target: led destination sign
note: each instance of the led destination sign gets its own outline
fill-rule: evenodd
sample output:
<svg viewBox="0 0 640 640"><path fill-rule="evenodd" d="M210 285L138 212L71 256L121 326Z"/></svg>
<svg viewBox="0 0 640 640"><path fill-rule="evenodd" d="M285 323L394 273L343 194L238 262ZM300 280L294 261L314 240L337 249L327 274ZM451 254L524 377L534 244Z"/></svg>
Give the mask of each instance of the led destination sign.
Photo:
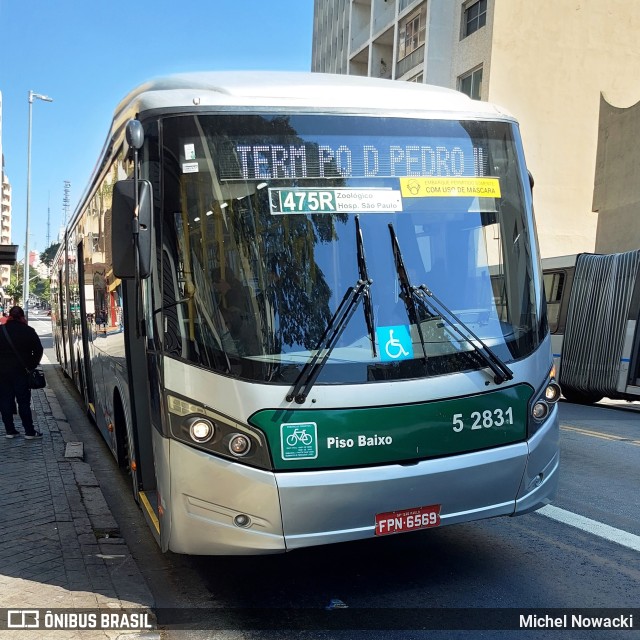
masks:
<svg viewBox="0 0 640 640"><path fill-rule="evenodd" d="M438 140L431 144L368 144L356 143L332 145L312 143L290 144L236 144L221 153L220 178L224 180L258 180L320 178L430 177L484 177L487 160L484 147L471 146L470 141L463 148L461 141Z"/></svg>

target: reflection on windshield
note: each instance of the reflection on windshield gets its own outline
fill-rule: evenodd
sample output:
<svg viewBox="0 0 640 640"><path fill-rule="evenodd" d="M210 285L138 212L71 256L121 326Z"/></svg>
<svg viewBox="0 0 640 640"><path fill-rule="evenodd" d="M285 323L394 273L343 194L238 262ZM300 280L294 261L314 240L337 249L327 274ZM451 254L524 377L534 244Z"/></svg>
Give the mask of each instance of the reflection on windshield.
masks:
<svg viewBox="0 0 640 640"><path fill-rule="evenodd" d="M418 311L419 306L426 314L428 319L432 319L437 316L441 318L453 337L453 332L462 338L485 362L494 373L494 381L498 384L513 378L513 373L493 351L470 327L468 323L464 321L447 307L442 302L425 284L415 285L410 282L405 268L401 250L392 224L389 224L389 228L396 267L405 304L409 317L415 319L423 350L427 354L422 327L422 321Z"/></svg>
<svg viewBox="0 0 640 640"><path fill-rule="evenodd" d="M527 354L537 345L538 333L529 232L522 190L520 161L507 124L325 116L210 116L167 117L163 126L163 196L162 251L164 339L165 353L232 376L291 385L315 352L346 291L363 276L357 236L367 248L366 274L375 284L374 291L347 324L321 370L318 382L361 382L437 375L487 366L464 339L448 330L440 318L409 306L397 274L396 257L389 242L388 225L392 224L402 248L403 266L410 283L428 283L446 305L506 362Z"/></svg>

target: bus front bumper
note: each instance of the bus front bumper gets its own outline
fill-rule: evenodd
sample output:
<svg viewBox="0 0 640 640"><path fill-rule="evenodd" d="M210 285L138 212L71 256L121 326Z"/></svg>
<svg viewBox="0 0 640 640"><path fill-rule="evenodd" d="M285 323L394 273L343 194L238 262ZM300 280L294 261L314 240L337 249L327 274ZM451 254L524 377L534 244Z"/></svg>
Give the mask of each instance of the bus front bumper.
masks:
<svg viewBox="0 0 640 640"><path fill-rule="evenodd" d="M216 458L175 441L170 442L172 464L171 499L163 518L170 517L169 549L175 552L204 555L246 555L276 553L312 546L375 537L375 514L440 504L440 524L445 525L493 517L526 513L549 503L556 490L558 479L558 422L555 410L542 428L529 441L492 449L408 464L394 464L365 468L279 473L258 470Z"/></svg>

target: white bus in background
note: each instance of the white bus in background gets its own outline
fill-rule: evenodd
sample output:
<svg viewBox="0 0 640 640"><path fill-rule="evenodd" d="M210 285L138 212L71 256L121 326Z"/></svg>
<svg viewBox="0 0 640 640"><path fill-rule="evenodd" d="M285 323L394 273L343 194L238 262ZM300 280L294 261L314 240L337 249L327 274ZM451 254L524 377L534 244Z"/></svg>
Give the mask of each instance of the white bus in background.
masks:
<svg viewBox="0 0 640 640"><path fill-rule="evenodd" d="M607 254L580 254L544 259L543 264L547 311L552 339L553 351L563 395L571 402L591 404L605 397L632 401L640 398L640 250L625 253Z"/></svg>

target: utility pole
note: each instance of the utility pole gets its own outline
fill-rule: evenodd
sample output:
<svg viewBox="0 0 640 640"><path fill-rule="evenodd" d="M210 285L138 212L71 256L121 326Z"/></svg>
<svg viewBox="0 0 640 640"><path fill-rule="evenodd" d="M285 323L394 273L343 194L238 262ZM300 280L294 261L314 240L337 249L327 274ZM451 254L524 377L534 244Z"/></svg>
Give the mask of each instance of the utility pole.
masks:
<svg viewBox="0 0 640 640"><path fill-rule="evenodd" d="M47 224L46 247L47 249L50 245L50 193L49 191L48 204Z"/></svg>
<svg viewBox="0 0 640 640"><path fill-rule="evenodd" d="M29 235L30 213L31 159L32 114L32 108L34 100L38 99L47 102L53 102L52 98L42 94L38 94L30 90L28 94L29 113L27 167L27 188L26 211L26 224L24 262L23 295L23 304L25 316L28 321L29 281Z"/></svg>

